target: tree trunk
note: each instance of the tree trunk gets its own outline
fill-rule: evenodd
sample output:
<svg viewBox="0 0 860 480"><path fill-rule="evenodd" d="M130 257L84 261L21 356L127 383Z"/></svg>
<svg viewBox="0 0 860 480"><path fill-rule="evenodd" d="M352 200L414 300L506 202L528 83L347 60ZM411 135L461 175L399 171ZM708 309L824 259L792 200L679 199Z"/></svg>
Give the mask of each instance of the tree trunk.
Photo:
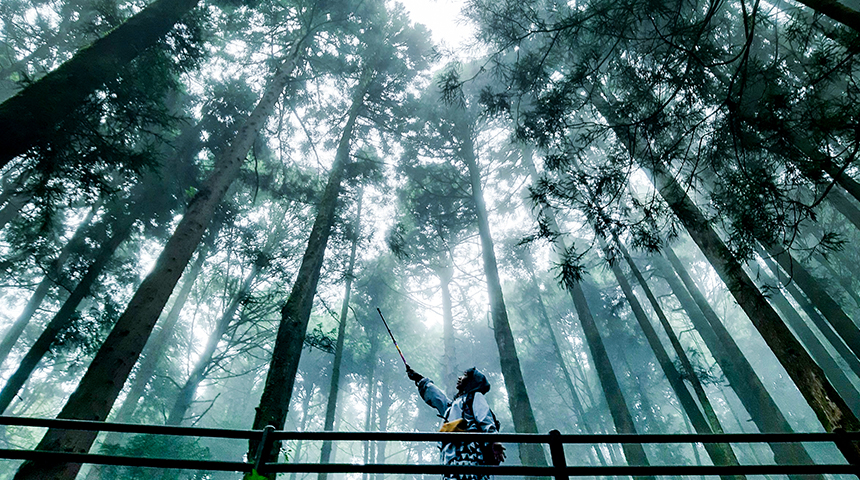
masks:
<svg viewBox="0 0 860 480"><path fill-rule="evenodd" d="M72 33L82 26L89 25L96 16L96 12L88 5L81 5L81 2L66 2L60 12L60 22L55 31L51 32L46 40L30 53L20 60L12 62L7 66L0 69L0 81L6 81L13 73L26 71L28 66L32 61L43 59L49 55L64 42L72 41L78 46L90 39L82 39L76 34L73 38ZM79 5L83 11L75 10Z"/></svg>
<svg viewBox="0 0 860 480"><path fill-rule="evenodd" d="M306 333L329 235L335 220L335 213L345 168L350 159L350 148L356 122L367 92L374 77L372 70L366 67L356 88L339 143L327 184L319 205L317 214L297 276L289 297L281 312L281 318L263 393L254 420L253 429L262 429L269 425L282 430L286 418L303 343ZM280 442L273 442L268 458L276 457L280 447ZM253 456L258 442L252 439L249 443L249 455Z"/></svg>
<svg viewBox="0 0 860 480"><path fill-rule="evenodd" d="M860 429L860 422L826 378L822 370L818 367L746 274L741 266L675 178L660 161L640 162L641 167L648 172L656 188L717 272L733 296L779 360L826 430L831 432L835 428L842 428L849 431ZM614 130L616 134L627 147L632 156L638 158L649 158L641 156L629 128L615 126ZM603 116L618 126L614 112L605 100L597 98L594 103Z"/></svg>
<svg viewBox="0 0 860 480"><path fill-rule="evenodd" d="M370 346L368 354L368 371L367 375L366 410L364 425L364 431L371 431L372 424L376 402L375 400L376 392L375 385L376 387L375 369L377 362L377 357L378 343L375 336L371 336L370 341ZM371 463L371 453L373 449L373 443L370 441L364 441L363 461L365 465ZM362 476L363 480L369 480L369 474L365 472Z"/></svg>
<svg viewBox="0 0 860 480"><path fill-rule="evenodd" d="M380 392L380 403L377 410L378 426L377 430L381 432L386 432L387 430L390 408L393 402L390 390L383 388ZM389 442L383 441L377 442L376 449L375 463L382 464L386 464L386 448ZM374 480L384 480L384 473L377 473Z"/></svg>
<svg viewBox="0 0 860 480"><path fill-rule="evenodd" d="M88 96L110 79L116 78L120 71L142 51L153 45L170 31L174 24L198 4L200 0L158 0L152 3L101 39L97 40L90 46L82 49L72 58L0 105L0 132L4 132L4 139L0 144L0 169L11 160L39 143L53 130Z"/></svg>
<svg viewBox="0 0 860 480"><path fill-rule="evenodd" d="M693 389L713 433L725 433L700 380L696 374L695 370L665 314L661 305L625 247L616 238L615 242L637 281L640 285L653 308L663 329L667 336L680 362L685 374Z"/></svg>
<svg viewBox="0 0 860 480"><path fill-rule="evenodd" d="M754 423L761 432L791 432L792 428L730 334L711 307L670 247L663 250L672 266L670 267L663 262L656 263L696 329L720 367ZM770 445L776 462L780 464L800 464L813 462L802 446L793 444L775 443Z"/></svg>
<svg viewBox="0 0 860 480"><path fill-rule="evenodd" d="M789 282L784 285L788 293L792 296L819 331L832 346L849 367L860 377L860 360L850 349L833 329L830 324L826 321L800 290L795 282ZM773 261L763 250L759 249L756 253L768 264L773 263L772 271L776 272L780 271L778 266Z"/></svg>
<svg viewBox="0 0 860 480"><path fill-rule="evenodd" d="M360 238L362 199L362 193L358 195L354 235L352 242L347 270L345 275L344 298L340 314L340 319L332 368L329 395L324 423L323 431L334 431L334 427L340 383L342 361L346 330L346 325L348 318L352 282L354 277L357 249ZM330 464L332 459L332 441L324 441L321 448L320 464ZM328 473L318 473L318 480L326 480Z"/></svg>
<svg viewBox="0 0 860 480"><path fill-rule="evenodd" d="M151 339L147 343L142 354L142 360L135 373L131 387L113 421L119 423L130 423L140 400L144 393L148 384L155 372L158 363L173 333L173 329L178 321L180 313L185 304L195 282L202 270L207 256L208 249L205 241L198 251L197 258L190 268L183 276L184 281L167 316L161 322L159 331L155 338ZM118 445L123 434L119 432L108 432L101 445ZM87 477L88 480L97 480L102 466L93 465Z"/></svg>
<svg viewBox="0 0 860 480"><path fill-rule="evenodd" d="M102 202L98 201L90 210L85 218L80 222L73 235L47 269L46 275L42 279L33 293L23 311L8 330L4 334L3 339L0 343L0 366L4 363L10 352L46 296L59 277L62 269L72 250L83 241L84 233L92 220L96 212L100 209Z"/></svg>
<svg viewBox="0 0 860 480"><path fill-rule="evenodd" d="M770 301L782 312L783 316L819 366L823 369L832 383L840 392L848 405L855 413L860 412L860 394L843 372L841 367L836 363L812 331L785 297L781 291L775 291L769 297ZM772 260L765 258L767 265L776 276L780 274L778 267ZM760 273L763 277L763 281L767 284L776 285L773 278L762 270Z"/></svg>
<svg viewBox="0 0 860 480"><path fill-rule="evenodd" d="M313 395L314 386L313 383L309 383L305 389L305 393L302 405L302 414L299 431L306 431L307 427L307 422L310 417L308 413L311 399ZM303 447L303 442L300 438L296 443L296 446L293 453L292 463L298 463L300 460ZM291 480L297 480L297 472L292 472L291 476Z"/></svg>
<svg viewBox="0 0 860 480"><path fill-rule="evenodd" d="M838 304L810 273L785 250L772 245L764 245L767 251L777 262L789 277L789 281L796 284L827 320L855 355L860 358L860 331L857 326L847 315Z"/></svg>
<svg viewBox="0 0 860 480"><path fill-rule="evenodd" d="M591 434L596 432L589 417L586 413L578 393L574 385L572 377L561 352L561 348L545 306L535 274L531 255L527 252L523 262L529 276L530 282L539 306L539 317L549 335L556 361L560 367L573 404L574 412L577 416L582 429L587 433ZM527 168L532 182L538 181L539 176L533 161L531 149L523 152L523 163ZM593 452L598 461L602 465L607 465L606 459L598 446L592 446ZM545 211L545 214L551 216L551 221L556 224L553 212Z"/></svg>
<svg viewBox="0 0 860 480"><path fill-rule="evenodd" d="M813 256L819 264L827 271L831 279L835 280L852 299L857 307L860 307L860 295L853 286L851 282L851 278L836 271L836 270L831 262L821 254L817 254Z"/></svg>
<svg viewBox="0 0 860 480"><path fill-rule="evenodd" d="M471 126L460 124L458 130L463 143L460 149L460 156L469 171L472 198L475 206L482 253L483 265L487 286L494 333L500 356L501 371L504 379L515 429L519 433L538 433L537 426L524 381L504 301L487 211L483 196L480 169L478 165L472 135ZM546 457L541 446L537 444L521 444L519 448L520 459L523 465L536 466L547 466Z"/></svg>
<svg viewBox="0 0 860 480"><path fill-rule="evenodd" d="M837 0L797 0L797 1L837 22L841 23L851 28L856 32L860 32L860 13Z"/></svg>
<svg viewBox="0 0 860 480"><path fill-rule="evenodd" d="M566 287L574 304L598 377L600 381L615 428L618 433L636 433L635 425L628 406L623 396L604 344L579 282ZM621 446L629 465L649 465L647 456L641 444L625 444ZM560 230L553 212L545 208L544 213L548 220L550 228L557 232ZM567 247L561 237L557 237L554 242L555 252L562 253L566 251ZM654 479L650 476L644 477L640 476L636 479ZM532 171L532 175L536 177L536 171Z"/></svg>
<svg viewBox="0 0 860 480"><path fill-rule="evenodd" d="M860 210L839 189L834 187L827 194L826 198L830 204L859 230L860 230Z"/></svg>
<svg viewBox="0 0 860 480"><path fill-rule="evenodd" d="M188 206L185 214L159 256L153 269L140 286L95 357L75 392L71 396L58 418L104 421L138 358L162 310L198 244L224 194L237 176L249 150L285 87L296 64L302 42L296 42L290 55L277 71L258 104L239 130L231 145L218 155L212 172ZM94 432L79 432L50 429L36 449L87 453L96 436ZM15 480L49 478L73 480L81 464L65 463L50 465L27 462L18 471Z"/></svg>
<svg viewBox="0 0 860 480"><path fill-rule="evenodd" d="M595 321L588 307L584 293L579 283L574 283L568 289L574 303L595 366L595 370L600 380L617 433L637 433L634 421L623 395ZM622 446L628 465L648 466L649 464L645 451L641 444L624 444ZM636 476L637 479L655 479L651 476Z"/></svg>
<svg viewBox="0 0 860 480"><path fill-rule="evenodd" d="M635 295L617 260L611 260L609 264L612 271L630 305L636 319L663 372L696 431L701 434L717 433L712 428L687 388L681 376L670 359L648 317ZM705 443L704 446L712 460L714 465L739 465L738 461L729 444L723 444ZM724 475L722 480L741 479L746 477L734 475ZM695 376L691 367L688 374ZM710 406L706 396L704 401ZM715 414L712 420L716 420Z"/></svg>
<svg viewBox="0 0 860 480"><path fill-rule="evenodd" d="M133 215L128 215L120 220L112 236L102 246L94 260L75 288L49 323L31 348L20 362L18 367L0 393L0 412L4 412L9 406L41 360L50 350L58 335L70 326L73 320L73 316L81 302L89 295L92 287L119 247L131 234L135 219Z"/></svg>
<svg viewBox="0 0 860 480"><path fill-rule="evenodd" d="M573 403L573 410L583 430L590 435L596 432L591 423L582 404L566 363L562 355L559 343L545 306L536 277L531 256L527 253L524 259L524 265L529 276L529 281L534 292L534 298L538 305L538 317L543 327L548 333L553 354L562 371L562 376ZM593 452L601 465L607 465L606 460L597 446L592 446Z"/></svg>

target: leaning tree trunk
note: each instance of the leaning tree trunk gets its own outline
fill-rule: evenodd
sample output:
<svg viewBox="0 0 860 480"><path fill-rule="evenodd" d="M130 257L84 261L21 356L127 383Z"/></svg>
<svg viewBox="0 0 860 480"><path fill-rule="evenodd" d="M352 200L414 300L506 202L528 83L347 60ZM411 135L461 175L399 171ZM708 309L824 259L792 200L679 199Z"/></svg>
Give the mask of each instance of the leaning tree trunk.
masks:
<svg viewBox="0 0 860 480"><path fill-rule="evenodd" d="M344 297L341 310L330 382L330 387L324 423L323 431L334 431L334 427L340 383L342 361L351 292L358 245L360 238L362 194L358 193L357 210L348 266L345 276ZM332 441L326 440L322 444L319 464L330 464L332 457ZM327 479L327 473L322 472L318 474L318 480L323 480Z"/></svg>
<svg viewBox="0 0 860 480"><path fill-rule="evenodd" d="M851 431L860 429L860 422L829 382L821 369L814 362L744 271L741 265L671 173L660 161L645 161L628 127L614 127L614 131L633 157L640 157L640 166L648 172L656 188L722 279L733 296L781 363L824 427L828 432L838 427ZM615 113L603 98L595 98L595 104L602 115L615 125L619 125Z"/></svg>
<svg viewBox="0 0 860 480"><path fill-rule="evenodd" d="M671 360L646 314L633 291L616 258L609 261L610 267L624 294L643 333L661 368L697 433L704 434L716 433L711 426L687 388L680 374ZM704 447L713 461L714 465L739 465L738 460L729 444L703 443ZM741 475L722 475L723 480L746 478ZM689 374L694 375L691 368ZM705 396L706 404L710 404Z"/></svg>
<svg viewBox="0 0 860 480"><path fill-rule="evenodd" d="M29 203L33 196L31 193L21 192L12 195L0 210L0 230L6 227L6 225L16 218L17 218L22 208Z"/></svg>
<svg viewBox="0 0 860 480"><path fill-rule="evenodd" d="M572 298L595 366L595 370L599 377L610 412L617 433L637 433L634 421L615 374L603 341L587 303L583 290L579 283L575 283L567 287ZM629 465L649 465L645 451L641 444L626 444L621 446ZM653 479L653 476L636 476L637 479Z"/></svg>
<svg viewBox="0 0 860 480"><path fill-rule="evenodd" d="M289 58L279 67L258 104L239 130L231 145L216 157L214 168L188 206L185 214L159 256L153 269L141 284L93 360L79 385L57 418L74 419L105 420L140 354L162 310L204 233L225 193L237 176L254 141L290 79L290 75L297 63L303 41L295 42ZM41 450L67 451L84 453L88 451L97 433L49 429L37 447ZM64 463L49 465L44 463L26 462L13 477L17 480L51 478L72 480L80 468L80 464Z"/></svg>
<svg viewBox="0 0 860 480"><path fill-rule="evenodd" d="M82 301L88 296L93 286L121 244L131 235L133 226L136 219L133 215L127 215L120 221L112 235L102 246L93 262L59 310L45 328L42 333L20 362L16 370L0 392L0 411L4 413L44 356L48 353L59 335L73 324L73 315Z"/></svg>
<svg viewBox="0 0 860 480"><path fill-rule="evenodd" d="M459 125L460 135L463 143L460 149L460 157L468 168L473 203L475 207L482 253L484 273L486 278L493 328L500 357L501 371L504 379L515 429L519 433L537 433L537 426L523 377L517 352L504 301L487 211L481 185L481 173L478 165L470 126ZM520 459L523 465L543 466L547 465L546 457L541 446L537 444L521 444L519 448Z"/></svg>
<svg viewBox="0 0 860 480"><path fill-rule="evenodd" d="M796 282L786 282L784 285L786 290L794 299L821 333L843 360L855 374L860 375L860 360L845 343L839 335L826 320L798 287ZM776 275L779 275L780 270L778 265L762 249L757 248L756 252Z"/></svg>
<svg viewBox="0 0 860 480"><path fill-rule="evenodd" d="M764 245L769 255L775 259L789 277L790 281L798 286L826 319L856 356L860 358L860 331L857 326L842 309L839 305L809 272L787 251L773 245Z"/></svg>
<svg viewBox="0 0 860 480"><path fill-rule="evenodd" d="M585 410L578 393L573 383L572 377L561 352L561 348L545 306L536 277L531 253L526 252L523 262L529 278L539 309L539 317L544 328L548 332L555 359L562 371L563 377L573 403L574 411L580 421L582 429L589 434L595 433L591 419L585 415ZM536 182L540 179L532 157L532 150L523 152L523 163L527 167L531 181ZM592 446L597 459L602 465L606 465L606 461L602 452L598 446ZM545 215L552 216L551 222L555 223L553 212L543 211Z"/></svg>
<svg viewBox="0 0 860 480"><path fill-rule="evenodd" d="M170 31L174 24L198 4L200 0L157 0L90 46L82 49L72 58L0 105L0 132L4 132L4 139L0 144L0 169L16 157L41 142L53 130L89 95L109 80L117 77L122 69L143 51L153 45Z"/></svg>
<svg viewBox="0 0 860 480"><path fill-rule="evenodd" d="M672 346L685 374L691 385L706 417L713 433L724 433L722 426L686 352L680 342L663 310L661 305L630 254L616 237L615 243L649 301L657 316L660 323Z"/></svg>
<svg viewBox="0 0 860 480"><path fill-rule="evenodd" d="M264 388L253 424L253 429L262 429L269 425L282 429L286 419L294 382L311 312L329 235L335 220L335 212L346 167L350 158L350 148L358 115L363 106L364 98L372 83L374 74L370 68L366 67L354 92L351 105L325 190L319 204L317 214L297 276L289 297L281 312L281 319ZM274 442L266 458L276 458L281 442ZM258 440L250 440L248 455L252 458L257 449Z"/></svg>
<svg viewBox="0 0 860 480"><path fill-rule="evenodd" d="M93 205L87 215L79 224L70 240L64 246L58 255L51 263L45 275L31 296L23 311L4 334L3 339L0 343L0 366L4 363L15 344L48 293L61 274L61 270L72 250L83 241L84 233L96 213L100 209L102 201L100 201Z"/></svg>
<svg viewBox="0 0 860 480"><path fill-rule="evenodd" d="M799 314L785 297L782 291L777 290L769 296L770 300L783 315L789 325L833 384L840 392L848 405L856 413L860 412L860 394L839 366ZM768 267L775 275L781 275L777 266L772 260L764 258ZM764 284L777 285L772 277L764 271L760 271Z"/></svg>
<svg viewBox="0 0 860 480"><path fill-rule="evenodd" d="M184 276L183 284L176 296L173 305L161 324L158 334L152 341L148 343L142 354L143 358L135 374L133 383L122 405L116 415L114 421L121 423L126 423L130 422L138 403L154 373L159 360L171 337L174 333L174 329L180 317L181 312L190 294L194 284L202 270L207 257L207 248L198 249L198 257ZM110 443L106 438L105 443Z"/></svg>
<svg viewBox="0 0 860 480"><path fill-rule="evenodd" d="M113 421L119 423L130 423L140 400L156 370L157 365L178 321L180 313L185 304L195 282L203 268L207 255L206 241L198 251L197 258L190 268L183 276L184 281L167 316L161 321L159 333L147 343L142 354L142 360L136 371L130 388L124 400ZM109 432L105 437L101 445L115 445L119 444L123 434L119 432ZM101 466L93 465L87 477L88 480L98 480Z"/></svg>
<svg viewBox="0 0 860 480"><path fill-rule="evenodd" d="M555 362L561 367L562 377L570 395L573 405L573 411L579 420L583 430L589 434L596 433L591 421L585 414L585 410L578 393L573 383L572 377L561 352L561 348L548 314L540 290L535 273L532 258L527 252L523 261L535 299L538 305L538 317L543 327L548 333ZM600 465L607 465L604 455L598 446L592 444L592 450Z"/></svg>
<svg viewBox="0 0 860 480"><path fill-rule="evenodd" d="M577 281L566 285L568 291L574 304L600 383L603 390L614 426L618 433L637 433L634 421L615 374L604 344L583 292L581 285ZM626 443L621 446L627 461L629 465L649 465L647 456L641 444L634 444ZM561 231L552 211L545 209L543 212L548 220L550 229L556 232ZM562 237L555 237L554 248L559 254L568 250ZM636 479L654 479L650 476L637 476Z"/></svg>
<svg viewBox="0 0 860 480"><path fill-rule="evenodd" d="M192 403L198 387L210 369L218 345L223 337L228 331L239 308L250 296L254 282L259 274L264 270L268 258L281 240L285 226L284 222L279 222L274 231L270 232L262 249L254 260L248 273L215 326L204 349L200 355L186 382L181 389L169 413L166 425L180 425Z"/></svg>
<svg viewBox="0 0 860 480"><path fill-rule="evenodd" d="M834 268L833 264L820 254L816 254L815 257L819 264L829 273L830 277L836 280L843 289L852 299L857 307L860 307L860 295L854 287L852 283L852 277L849 277L839 272Z"/></svg>
<svg viewBox="0 0 860 480"><path fill-rule="evenodd" d="M860 209L857 208L846 195L836 188L832 188L827 194L826 198L832 207L841 214L854 225L857 230L860 230Z"/></svg>
<svg viewBox="0 0 860 480"><path fill-rule="evenodd" d="M670 248L665 248L664 252L671 265L658 261L657 265L678 300L714 358L754 423L761 432L791 432L792 428L732 337L686 270L683 265ZM809 463L813 461L800 444L773 443L770 446L774 454L775 461L780 464Z"/></svg>

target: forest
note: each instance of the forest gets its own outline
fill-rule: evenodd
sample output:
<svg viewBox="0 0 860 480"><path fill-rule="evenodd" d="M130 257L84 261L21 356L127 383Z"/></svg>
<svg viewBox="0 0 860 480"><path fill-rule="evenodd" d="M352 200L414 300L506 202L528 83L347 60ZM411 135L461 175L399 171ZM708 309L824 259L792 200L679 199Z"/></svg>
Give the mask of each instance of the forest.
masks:
<svg viewBox="0 0 860 480"><path fill-rule="evenodd" d="M436 432L440 422L405 374L405 362L453 396L457 375L474 365L493 384L487 399L506 433L716 433L860 431L860 2L850 0L435 0L430 8L456 11L463 42L450 43L395 0L0 0L0 415L255 430ZM721 465L845 462L832 444L578 445L565 450L570 465ZM257 449L256 442L0 426L0 448L242 461ZM433 443L276 441L268 455L281 462L438 464L438 449ZM228 479L238 473L0 460L0 479ZM546 465L548 452L538 446L509 444L506 465ZM326 480L327 474L291 474L279 478Z"/></svg>

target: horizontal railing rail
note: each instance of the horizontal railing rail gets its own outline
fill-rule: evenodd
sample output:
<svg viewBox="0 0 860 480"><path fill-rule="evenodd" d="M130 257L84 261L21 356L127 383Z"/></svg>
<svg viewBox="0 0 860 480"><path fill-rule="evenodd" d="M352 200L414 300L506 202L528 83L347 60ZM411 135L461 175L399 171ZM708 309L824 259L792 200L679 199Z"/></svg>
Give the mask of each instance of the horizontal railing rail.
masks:
<svg viewBox="0 0 860 480"><path fill-rule="evenodd" d="M286 440L329 441L399 441L408 442L471 441L549 445L551 466L449 466L429 464L331 464L262 462L262 456L248 462L159 458L17 449L0 449L0 458L39 461L172 469L248 472L254 467L260 472L287 473L316 473L450 474L454 473L509 476L544 476L564 480L571 476L754 475L786 474L790 475L835 474L850 474L860 477L860 457L856 454L860 439L860 432L804 433L647 434L612 434L564 435L554 430L548 434L401 432L303 432L267 430L244 430L115 423L79 420L33 418L0 416L0 425L74 430L249 440L255 439L261 442L260 452L267 451L272 442ZM563 445L630 444L672 444L827 443L835 445L843 455L846 463L795 465L651 465L567 466L564 455Z"/></svg>

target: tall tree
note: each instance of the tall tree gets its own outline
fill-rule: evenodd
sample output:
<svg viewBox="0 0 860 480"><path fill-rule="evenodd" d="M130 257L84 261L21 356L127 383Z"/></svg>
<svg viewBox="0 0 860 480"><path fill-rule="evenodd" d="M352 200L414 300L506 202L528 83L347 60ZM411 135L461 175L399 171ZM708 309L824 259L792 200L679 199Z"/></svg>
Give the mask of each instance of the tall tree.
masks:
<svg viewBox="0 0 860 480"><path fill-rule="evenodd" d="M97 253L92 263L62 306L47 325L39 337L20 362L15 372L9 379L0 392L0 411L5 411L11 403L44 356L48 353L62 332L70 328L74 320L74 314L83 300L89 295L91 290L121 244L131 236L138 215L130 211L127 215L121 216L113 226L114 230Z"/></svg>
<svg viewBox="0 0 860 480"><path fill-rule="evenodd" d="M428 106L421 121L426 122L422 134L429 155L442 155L461 162L465 169L463 176L468 179L470 201L474 209L481 250L482 265L487 288L494 334L500 358L500 364L515 428L519 433L537 433L537 425L525 383L504 299L491 229L489 215L483 192L483 172L478 159L479 152L476 142L482 128L474 101L463 89L457 88L451 91L442 90L442 96L433 91L427 92L422 100ZM547 465L546 456L538 444L524 444L519 447L519 455L523 465ZM451 77L450 71L442 74L439 84L444 86Z"/></svg>
<svg viewBox="0 0 860 480"><path fill-rule="evenodd" d="M351 162L351 148L354 141L359 115L373 111L368 107L385 103L388 95L396 95L396 89L403 88L418 70L404 67L409 62L419 69L426 60L426 52L417 42L422 29L409 26L402 10L389 12L376 2L364 4L356 19L372 22L373 26L359 29L358 41L361 47L359 64L356 69L357 80L351 90L350 102L324 192L317 206L317 213L297 275L289 296L281 312L281 317L263 392L252 427L259 430L270 424L277 429L284 427L298 365L329 236L336 219L336 212L343 181ZM280 448L279 442L274 442L266 458L275 458ZM248 447L252 455L256 452L257 442L253 439Z"/></svg>
<svg viewBox="0 0 860 480"><path fill-rule="evenodd" d="M668 248L663 251L669 262L657 262L657 266L668 283L699 334L714 357L758 429L763 432L774 431L791 432L792 428L761 380L720 319L674 252ZM776 443L771 445L776 462L788 464L812 460L802 446L792 444Z"/></svg>
<svg viewBox="0 0 860 480"><path fill-rule="evenodd" d="M634 292L619 264L619 259L609 257L610 267L623 292L648 343L654 353L663 372L673 389L690 421L698 433L704 434L716 432L699 407L683 381L681 375L669 357ZM738 461L729 444L704 444L706 449L715 465L739 465ZM746 478L743 476L726 476L725 480L729 478ZM711 410L711 422L717 419ZM710 405L706 397L705 402Z"/></svg>
<svg viewBox="0 0 860 480"><path fill-rule="evenodd" d="M144 346L162 310L181 274L199 243L214 213L216 207L237 175L259 131L264 125L318 27L318 17L312 15L310 21L302 24L301 31L273 75L261 99L228 147L219 153L213 170L189 205L185 214L159 256L154 268L141 284L96 355L80 383L57 418L70 418L104 420L107 416ZM36 448L43 450L87 452L95 438L94 432L78 432L50 429ZM47 465L30 462L22 465L15 477L20 480L28 478L74 478L81 465L67 463ZM316 14L315 3L307 10Z"/></svg>

